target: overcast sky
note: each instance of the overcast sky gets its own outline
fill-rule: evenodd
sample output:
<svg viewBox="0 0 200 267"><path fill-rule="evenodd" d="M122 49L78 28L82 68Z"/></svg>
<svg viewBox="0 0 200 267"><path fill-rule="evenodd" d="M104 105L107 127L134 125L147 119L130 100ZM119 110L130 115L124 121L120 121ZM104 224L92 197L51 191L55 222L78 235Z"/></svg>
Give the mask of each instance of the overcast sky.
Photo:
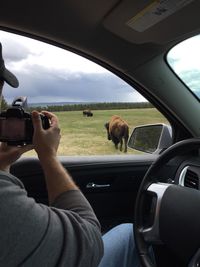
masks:
<svg viewBox="0 0 200 267"><path fill-rule="evenodd" d="M14 97L21 96L28 96L28 103L49 102L65 102L70 101L81 102L85 101L92 102L140 102L146 100L131 87L109 71L90 61L72 53L56 47L37 41L6 32L0 31L0 41L3 47L3 55L6 67L16 75L19 81L19 88L13 88L5 84L3 94L7 101L11 103Z"/></svg>
<svg viewBox="0 0 200 267"><path fill-rule="evenodd" d="M3 55L7 68L13 72L17 77L19 81L19 88L13 88L5 84L3 94L8 102L11 103L13 99L18 96L28 96L28 103L49 102L66 102L70 101L75 102L135 102L147 101L135 90L119 78L100 66L90 61L72 53L56 47L31 39L0 31L0 41L3 47ZM188 83L195 93L200 96L200 37L199 35L184 42L171 50L168 57L173 67L186 83Z"/></svg>

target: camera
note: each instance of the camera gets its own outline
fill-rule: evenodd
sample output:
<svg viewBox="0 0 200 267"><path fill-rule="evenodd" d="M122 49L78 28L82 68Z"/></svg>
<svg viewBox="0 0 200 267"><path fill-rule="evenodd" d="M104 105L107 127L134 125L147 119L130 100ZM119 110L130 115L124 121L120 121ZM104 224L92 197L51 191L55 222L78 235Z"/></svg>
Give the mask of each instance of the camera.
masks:
<svg viewBox="0 0 200 267"><path fill-rule="evenodd" d="M34 131L32 120L32 117L30 113L25 111L25 109L27 105L27 98L25 97L18 97L12 102L12 106L5 111L1 112L0 115L0 141L5 142L9 145L14 146L22 146L28 144L32 144L33 133ZM48 129L50 126L49 120L46 115L40 114L43 129Z"/></svg>

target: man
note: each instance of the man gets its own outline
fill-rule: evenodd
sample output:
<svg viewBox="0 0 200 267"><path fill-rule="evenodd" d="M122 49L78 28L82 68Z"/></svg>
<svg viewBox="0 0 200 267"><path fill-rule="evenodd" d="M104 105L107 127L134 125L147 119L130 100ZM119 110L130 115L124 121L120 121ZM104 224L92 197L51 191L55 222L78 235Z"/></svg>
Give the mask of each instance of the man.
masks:
<svg viewBox="0 0 200 267"><path fill-rule="evenodd" d="M57 117L53 114L49 112L42 112L50 119L50 128L46 130L43 129L39 113L35 110L32 114L32 119L34 128L33 145L19 147L9 146L5 143L0 144L0 253L0 266L7 267L23 266L32 267L52 267L56 266L79 267L112 267L121 267L138 266L138 260L134 246L133 233L132 225L128 224L120 225L113 229L103 236L105 251L103 259L103 245L99 223L90 205L73 181L70 176L58 160L56 155L60 140L60 131ZM11 164L15 161L25 152L34 147L39 159L44 172L47 188L50 207L41 204L37 204L32 198L28 198L22 183L15 177L9 173ZM2 56L2 47L0 43L0 94L3 88L4 81L14 87L18 86L17 78L10 72L6 68Z"/></svg>
<svg viewBox="0 0 200 267"><path fill-rule="evenodd" d="M9 173L10 165L16 160L25 152L33 148L32 146L14 147L8 146L3 142L0 147L0 249L0 266L6 267L25 266L81 266L86 267L93 266L97 266L103 254L103 245L101 236L100 225L90 205L73 181L70 176L57 159L56 155L60 139L60 132L57 117L51 113L43 112L49 118L51 126L48 130L43 130L39 113L36 111L32 113L32 117L34 128L33 144L38 156L45 175L50 207L41 204L37 204L32 198L28 198L22 183L15 177ZM18 87L18 82L15 76L5 68L4 62L2 56L2 48L0 45L0 80L1 92L5 81L13 87Z"/></svg>

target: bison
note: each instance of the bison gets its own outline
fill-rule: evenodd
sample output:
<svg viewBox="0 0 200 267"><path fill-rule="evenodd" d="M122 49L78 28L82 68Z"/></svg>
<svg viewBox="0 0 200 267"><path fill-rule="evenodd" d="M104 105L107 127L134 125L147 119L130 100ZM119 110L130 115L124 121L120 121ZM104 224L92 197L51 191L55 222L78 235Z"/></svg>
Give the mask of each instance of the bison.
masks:
<svg viewBox="0 0 200 267"><path fill-rule="evenodd" d="M92 117L93 115L93 113L89 110L83 110L83 116Z"/></svg>
<svg viewBox="0 0 200 267"><path fill-rule="evenodd" d="M107 131L107 136L108 140L113 140L111 141L115 144L115 148L118 149L118 145L120 142L120 151L122 151L123 141L124 139L124 152L127 152L127 144L129 136L129 127L126 121L125 121L119 116L115 115L113 116L112 116L109 122L105 123L105 127Z"/></svg>

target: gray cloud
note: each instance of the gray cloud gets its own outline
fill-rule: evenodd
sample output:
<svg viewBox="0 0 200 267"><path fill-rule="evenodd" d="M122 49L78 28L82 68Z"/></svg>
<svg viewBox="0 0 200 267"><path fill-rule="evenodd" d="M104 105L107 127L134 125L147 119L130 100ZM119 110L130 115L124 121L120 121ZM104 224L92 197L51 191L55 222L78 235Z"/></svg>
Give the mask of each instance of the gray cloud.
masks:
<svg viewBox="0 0 200 267"><path fill-rule="evenodd" d="M134 94L134 89L113 75L104 73L95 73L91 74L79 73L69 75L66 77L61 75L61 73L51 73L47 72L43 69L38 67L37 72L34 68L32 73L28 72L20 73L17 75L20 82L19 88L12 88L6 85L3 92L4 96L10 101L17 96L23 95L27 96L29 102L36 102L77 101L102 102L119 102L130 101L130 94Z"/></svg>
<svg viewBox="0 0 200 267"><path fill-rule="evenodd" d="M22 60L27 58L29 56L30 52L30 51L27 47L23 45L18 42L16 41L18 40L14 40L11 42L8 41L10 40L4 40L2 41L1 41L3 49L3 56L5 60L6 58L6 63L9 63L18 62Z"/></svg>
<svg viewBox="0 0 200 267"><path fill-rule="evenodd" d="M192 70L188 70L180 72L179 74L181 78L189 87L199 98L200 96L200 71L197 69L190 69Z"/></svg>

